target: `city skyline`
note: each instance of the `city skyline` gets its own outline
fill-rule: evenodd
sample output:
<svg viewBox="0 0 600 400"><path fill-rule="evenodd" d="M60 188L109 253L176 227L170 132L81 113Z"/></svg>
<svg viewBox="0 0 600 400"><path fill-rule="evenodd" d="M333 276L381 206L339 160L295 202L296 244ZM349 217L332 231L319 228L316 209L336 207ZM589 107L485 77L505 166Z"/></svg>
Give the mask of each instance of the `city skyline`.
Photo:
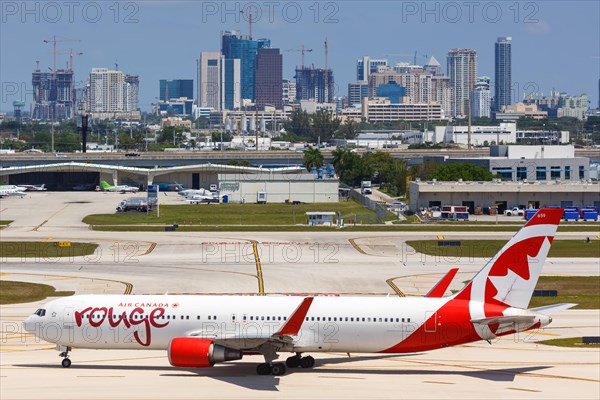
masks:
<svg viewBox="0 0 600 400"><path fill-rule="evenodd" d="M524 92L541 92L547 95L554 89L575 95L586 93L590 98L592 107L597 104L598 60L598 37L587 33L585 44L572 45L581 38L586 26L598 26L598 5L590 2L572 2L570 7L555 3L541 4L535 14L536 23L526 23L521 14L519 24L513 21L508 9L504 9L504 23L493 24L480 16L472 23L466 20L451 23L443 14L439 22L427 14L424 23L395 3L373 2L371 7L365 8L355 2L340 2L335 16L336 23L308 23L308 10L304 10L305 24L292 23L276 17L272 23L264 18L253 25L253 39L267 38L271 40L271 47L280 48L283 58L283 79L293 79L295 66L300 66L300 53L285 51L303 44L314 50L306 55L305 65L324 68L323 40L327 37L329 41L329 66L335 73L335 97L347 96L348 84L356 81L356 61L366 55L376 59L387 58L392 66L399 61L412 62L412 53L417 49L419 65L426 62L425 55L434 56L444 65L447 52L453 48L472 48L478 51L478 75L494 76L494 42L501 36L513 36L512 62L513 66L513 102L522 99ZM28 23L4 13L1 39L2 55L0 63L2 86L1 112L11 112L14 100L26 100L28 111L31 100L31 73L35 68L35 61L39 59L43 69L52 65L51 47L42 42L55 34L59 37L78 38L80 43L58 43L59 51L66 52L71 48L85 53L76 59L75 80L78 89L87 78L92 68L111 67L117 62L121 70L140 76L140 109L148 112L158 96L156 88L159 79L196 78L196 60L200 52L219 49L221 32L228 30L248 31L248 24L242 19L207 17L206 22L194 22L192 16L202 14L199 5L184 1L172 10L163 3L139 2L135 24L115 23L106 8L102 19L94 25L84 21L50 23L45 21ZM169 24L172 32L188 32L189 39L183 47L160 35L147 36L148 30L162 18L181 18L181 24ZM581 20L567 31L556 30L557 25L574 18ZM382 21L376 30L366 28L370 25L360 18L376 17ZM383 5L397 12L398 29L388 26L394 12L383 12ZM57 68L62 68L68 56L58 57ZM343 26L356 26L351 35L344 32ZM100 38L88 31L90 27L103 32ZM129 35L129 39L124 44L114 38ZM401 40L401 34L410 34L410 43ZM19 41L10 41L7 37L19 37ZM470 27L466 33L461 27ZM479 35L471 34L475 28Z"/></svg>

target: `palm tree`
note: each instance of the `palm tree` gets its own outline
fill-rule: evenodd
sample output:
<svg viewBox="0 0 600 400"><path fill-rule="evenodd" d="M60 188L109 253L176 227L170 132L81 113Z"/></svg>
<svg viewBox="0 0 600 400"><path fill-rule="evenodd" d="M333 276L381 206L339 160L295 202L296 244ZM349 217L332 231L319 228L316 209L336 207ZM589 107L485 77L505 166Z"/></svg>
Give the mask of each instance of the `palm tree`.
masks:
<svg viewBox="0 0 600 400"><path fill-rule="evenodd" d="M304 152L303 160L308 172L314 167L319 169L324 163L324 158L322 154L318 148L314 148L310 145Z"/></svg>
<svg viewBox="0 0 600 400"><path fill-rule="evenodd" d="M339 147L332 151L333 160L332 158L332 163L334 167L334 169L337 175L340 176L340 173L344 166L344 157L348 150L343 148Z"/></svg>

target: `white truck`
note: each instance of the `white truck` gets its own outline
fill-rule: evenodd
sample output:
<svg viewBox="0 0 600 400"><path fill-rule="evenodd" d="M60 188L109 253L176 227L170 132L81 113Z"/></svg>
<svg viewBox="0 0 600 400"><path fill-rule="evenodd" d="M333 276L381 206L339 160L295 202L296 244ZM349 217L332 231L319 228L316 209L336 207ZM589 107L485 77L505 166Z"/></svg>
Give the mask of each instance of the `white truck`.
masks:
<svg viewBox="0 0 600 400"><path fill-rule="evenodd" d="M372 194L372 190L371 181L362 181L361 184L361 194L366 195Z"/></svg>
<svg viewBox="0 0 600 400"><path fill-rule="evenodd" d="M123 200L119 203L116 209L119 212L125 212L135 210L140 212L144 212L148 211L148 203L146 198L140 197L136 197Z"/></svg>
<svg viewBox="0 0 600 400"><path fill-rule="evenodd" d="M513 207L513 208L505 210L504 213L505 216L524 216L525 212L525 210L518 207Z"/></svg>

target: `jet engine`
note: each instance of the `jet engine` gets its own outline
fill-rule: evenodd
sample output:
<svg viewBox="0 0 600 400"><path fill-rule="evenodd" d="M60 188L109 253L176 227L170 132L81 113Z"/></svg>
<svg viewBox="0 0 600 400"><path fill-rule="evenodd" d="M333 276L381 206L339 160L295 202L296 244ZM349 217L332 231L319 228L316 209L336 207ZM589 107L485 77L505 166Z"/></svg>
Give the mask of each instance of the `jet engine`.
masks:
<svg viewBox="0 0 600 400"><path fill-rule="evenodd" d="M211 340L199 338L185 337L172 339L169 345L168 352L169 361L172 366L179 367L183 367L200 368L211 367L216 363L242 359L242 351L226 347L215 343Z"/></svg>

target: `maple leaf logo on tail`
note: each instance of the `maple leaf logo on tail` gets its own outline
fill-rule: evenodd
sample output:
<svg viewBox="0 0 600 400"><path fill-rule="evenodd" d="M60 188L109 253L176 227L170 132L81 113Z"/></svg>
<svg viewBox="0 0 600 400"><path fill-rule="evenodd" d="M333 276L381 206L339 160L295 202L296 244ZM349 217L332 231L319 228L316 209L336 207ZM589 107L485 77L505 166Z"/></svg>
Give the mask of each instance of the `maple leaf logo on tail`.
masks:
<svg viewBox="0 0 600 400"><path fill-rule="evenodd" d="M467 285L463 291L470 290L470 313L472 318L487 318L501 315L507 307L527 308L559 223L564 211L559 208L545 208L540 210L521 228Z"/></svg>

